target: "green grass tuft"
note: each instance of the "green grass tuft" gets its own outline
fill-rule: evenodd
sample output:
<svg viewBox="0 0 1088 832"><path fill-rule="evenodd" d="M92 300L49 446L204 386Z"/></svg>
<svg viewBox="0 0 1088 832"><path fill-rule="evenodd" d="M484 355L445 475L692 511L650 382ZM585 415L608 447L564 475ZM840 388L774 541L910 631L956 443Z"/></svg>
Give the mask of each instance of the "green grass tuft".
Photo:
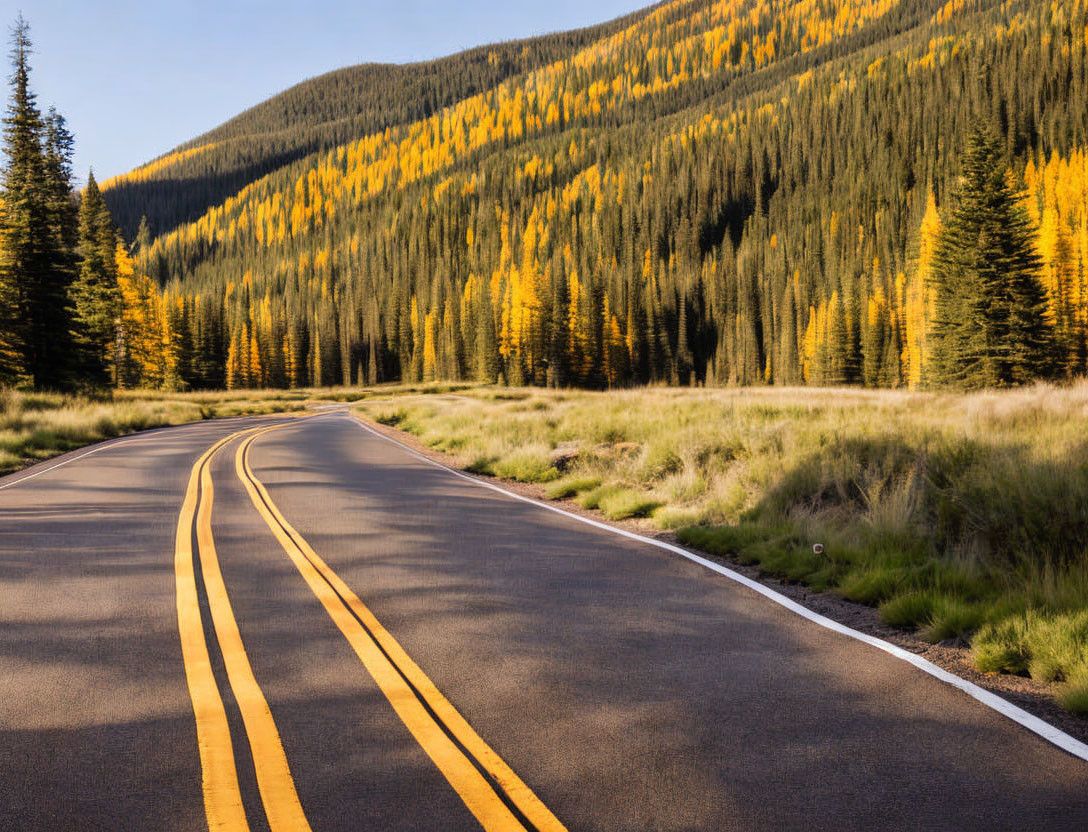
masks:
<svg viewBox="0 0 1088 832"><path fill-rule="evenodd" d="M597 509L603 499L622 490L621 486L614 484L605 484L591 490L581 493L577 499L578 503L584 508L589 509Z"/></svg>
<svg viewBox="0 0 1088 832"><path fill-rule="evenodd" d="M650 515L661 505L660 501L643 492L626 489L622 489L603 496L600 500L598 507L609 519L615 520L646 517Z"/></svg>
<svg viewBox="0 0 1088 832"><path fill-rule="evenodd" d="M903 629L915 629L929 622L932 616L934 607L934 599L932 593L924 593L916 592L895 597L880 605L879 610L882 620L890 626Z"/></svg>
<svg viewBox="0 0 1088 832"><path fill-rule="evenodd" d="M1088 665L1083 665L1070 675L1069 681L1059 687L1057 695L1057 699L1062 706L1071 712L1080 715L1088 716Z"/></svg>
<svg viewBox="0 0 1088 832"><path fill-rule="evenodd" d="M544 483L553 481L559 478L560 474L551 462L548 452L530 448L513 452L493 462L490 467L490 472L496 476L528 483Z"/></svg>
<svg viewBox="0 0 1088 832"><path fill-rule="evenodd" d="M711 553L726 556L732 555L739 556L754 544L765 542L767 538L766 532L758 526L746 524L740 524L736 526L697 526L679 529L677 536L680 542Z"/></svg>
<svg viewBox="0 0 1088 832"><path fill-rule="evenodd" d="M405 422L408 417L407 411L403 409L395 409L379 413L373 417L376 422L385 426L396 427Z"/></svg>
<svg viewBox="0 0 1088 832"><path fill-rule="evenodd" d="M565 499L596 488L600 486L601 481L598 477L571 475L551 482L545 486L545 495L547 499L554 500Z"/></svg>
<svg viewBox="0 0 1088 832"><path fill-rule="evenodd" d="M654 522L663 529L677 530L694 526L698 524L702 516L702 512L697 509L693 509L663 505L653 513Z"/></svg>
<svg viewBox="0 0 1088 832"><path fill-rule="evenodd" d="M935 600L930 620L921 633L922 638L932 643L937 643L952 639L960 639L965 641L982 625L985 615L985 610L981 605L960 599L941 596Z"/></svg>

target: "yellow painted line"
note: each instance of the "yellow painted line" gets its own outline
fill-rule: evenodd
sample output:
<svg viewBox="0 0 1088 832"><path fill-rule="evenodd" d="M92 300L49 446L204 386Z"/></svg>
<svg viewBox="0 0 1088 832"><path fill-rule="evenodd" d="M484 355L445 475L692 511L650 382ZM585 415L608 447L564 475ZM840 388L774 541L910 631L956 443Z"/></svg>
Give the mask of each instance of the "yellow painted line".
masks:
<svg viewBox="0 0 1088 832"><path fill-rule="evenodd" d="M237 473L257 509L406 726L486 830L525 830L491 785L428 712L425 703L449 731L499 785L506 796L535 828L544 832L565 832L565 827L454 708L365 605L286 520L248 464L248 453L255 439L279 426L260 431L240 445L235 457Z"/></svg>
<svg viewBox="0 0 1088 832"><path fill-rule="evenodd" d="M195 716L206 817L210 832L248 832L249 828L241 798L228 722L222 700L213 674L201 620L193 560L192 541L193 525L198 501L200 472L208 458L239 433L221 440L204 453L193 467L178 522L175 550L175 571L178 620L186 678Z"/></svg>
<svg viewBox="0 0 1088 832"><path fill-rule="evenodd" d="M258 428L233 433L210 447L193 466L178 523L175 550L175 571L179 628L185 671L196 722L206 816L210 832L248 832L249 828L241 796L228 720L212 669L204 633L195 578L192 539L195 519L202 573L216 634L224 660L226 671L247 731L261 797L272 832L310 832L287 765L286 758L270 710L253 675L223 582L211 528L211 515L214 493L210 469L211 460L225 444Z"/></svg>
<svg viewBox="0 0 1088 832"><path fill-rule="evenodd" d="M267 702L255 678L234 616L220 568L211 527L211 520L214 492L209 460L201 475L202 496L197 517L197 539L205 588L228 679L235 696L250 743L258 787L272 832L311 832L299 800L280 737Z"/></svg>

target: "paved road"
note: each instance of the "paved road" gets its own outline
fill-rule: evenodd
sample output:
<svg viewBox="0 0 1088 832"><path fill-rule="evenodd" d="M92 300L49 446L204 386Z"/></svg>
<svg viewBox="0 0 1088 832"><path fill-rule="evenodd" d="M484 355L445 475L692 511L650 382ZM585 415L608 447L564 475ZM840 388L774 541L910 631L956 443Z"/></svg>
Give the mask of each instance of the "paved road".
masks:
<svg viewBox="0 0 1088 832"><path fill-rule="evenodd" d="M1087 829L1088 765L900 659L823 628L696 564L460 479L369 433L343 413L303 419L268 418L186 426L119 442L59 467L53 462L0 481L0 830L399 830L546 829L597 830Z"/></svg>

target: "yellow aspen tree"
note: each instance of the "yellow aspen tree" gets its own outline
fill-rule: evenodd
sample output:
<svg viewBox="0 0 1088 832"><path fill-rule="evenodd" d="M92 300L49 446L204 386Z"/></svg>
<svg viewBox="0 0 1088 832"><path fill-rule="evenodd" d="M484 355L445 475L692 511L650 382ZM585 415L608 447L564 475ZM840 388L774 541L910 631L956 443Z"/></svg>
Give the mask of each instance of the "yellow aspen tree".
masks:
<svg viewBox="0 0 1088 832"><path fill-rule="evenodd" d="M313 320L311 350L312 348L312 385L318 387L323 386L323 371L320 336L320 332L316 315Z"/></svg>
<svg viewBox="0 0 1088 832"><path fill-rule="evenodd" d="M296 388L298 385L298 374L297 351L293 334L293 328L288 326L284 334L283 341L284 371L286 382L289 388Z"/></svg>
<svg viewBox="0 0 1088 832"><path fill-rule="evenodd" d="M802 378L807 383L812 379L813 363L818 345L817 338L817 311L815 307L810 305L807 324L802 342Z"/></svg>
<svg viewBox="0 0 1088 832"><path fill-rule="evenodd" d="M609 387L613 386L617 380L618 369L616 359L616 355L621 339L618 323L611 313L611 304L610 297L605 293L602 315L603 355L606 380Z"/></svg>
<svg viewBox="0 0 1088 832"><path fill-rule="evenodd" d="M115 253L121 299L121 317L119 323L124 353L124 368L118 368L117 382L125 386L161 386L164 380L164 320L166 316L161 293L152 280L136 271L134 261L120 244Z"/></svg>
<svg viewBox="0 0 1088 832"><path fill-rule="evenodd" d="M1062 302L1062 271L1058 263L1058 250L1060 246L1061 224L1056 207L1052 204L1053 198L1046 198L1047 204L1043 211L1039 226L1037 242L1039 253L1043 260L1043 282L1047 295L1047 314L1053 326L1059 321Z"/></svg>
<svg viewBox="0 0 1088 832"><path fill-rule="evenodd" d="M527 223L523 239L522 267L518 273L516 304L513 315L516 322L516 342L515 349L519 357L523 357L530 371L534 370L543 350L543 327L542 323L543 301L546 291L543 272L538 259L538 250L547 237L540 220L539 205L533 211Z"/></svg>
<svg viewBox="0 0 1088 832"><path fill-rule="evenodd" d="M571 271L568 280L569 301L568 305L569 363L576 373L583 376L588 372L588 339L586 322L582 314L582 288L576 271Z"/></svg>
<svg viewBox="0 0 1088 832"><path fill-rule="evenodd" d="M178 368L177 353L175 341L175 335L170 324L170 317L166 313L167 303L165 297L161 304L162 313L160 317L160 337L159 346L161 366L161 385L167 389L176 389L178 384Z"/></svg>
<svg viewBox="0 0 1088 832"><path fill-rule="evenodd" d="M506 277L501 307L501 326L499 332L499 352L502 357L507 359L516 355L518 340L518 322L516 318L520 303L519 282L519 276L516 268L511 268Z"/></svg>
<svg viewBox="0 0 1088 832"><path fill-rule="evenodd" d="M460 316L461 338L467 352L471 354L475 337L474 316L474 302L478 288L479 281L475 275L470 273L461 293L460 304Z"/></svg>
<svg viewBox="0 0 1088 832"><path fill-rule="evenodd" d="M904 296L904 314L903 363L906 367L906 378L909 387L913 389L920 386L929 357L930 349L927 339L928 330L933 320L935 297L932 287L932 270L933 258L941 226L934 196L931 191L927 197L926 210L920 227L918 261L913 275L908 276Z"/></svg>
<svg viewBox="0 0 1088 832"><path fill-rule="evenodd" d="M436 315L434 310L425 314L424 325L423 356L423 381L430 382L436 379L437 360L436 341Z"/></svg>
<svg viewBox="0 0 1088 832"><path fill-rule="evenodd" d="M226 365L226 385L228 390L233 390L239 388L242 382L242 376L240 359L239 354L239 345L238 332L233 332L229 344Z"/></svg>
<svg viewBox="0 0 1088 832"><path fill-rule="evenodd" d="M1047 315L1055 331L1059 347L1062 351L1069 370L1074 368L1084 332L1078 330L1079 307L1081 303L1080 269L1076 259L1075 242L1072 234L1057 206L1057 196L1047 193L1042 225L1038 237L1038 248L1043 261L1042 279L1047 296Z"/></svg>
<svg viewBox="0 0 1088 832"><path fill-rule="evenodd" d="M1088 340L1088 183L1086 182L1085 199L1080 210L1079 226L1077 236L1077 247L1079 270L1077 285L1078 289L1078 301L1076 307L1076 317L1082 339Z"/></svg>
<svg viewBox="0 0 1088 832"><path fill-rule="evenodd" d="M242 324L242 329L239 336L239 386L247 389L253 387L250 345L250 332L248 321Z"/></svg>
<svg viewBox="0 0 1088 832"><path fill-rule="evenodd" d="M248 347L249 357L248 361L249 367L249 383L252 388L261 387L265 386L264 370L255 327L250 331Z"/></svg>

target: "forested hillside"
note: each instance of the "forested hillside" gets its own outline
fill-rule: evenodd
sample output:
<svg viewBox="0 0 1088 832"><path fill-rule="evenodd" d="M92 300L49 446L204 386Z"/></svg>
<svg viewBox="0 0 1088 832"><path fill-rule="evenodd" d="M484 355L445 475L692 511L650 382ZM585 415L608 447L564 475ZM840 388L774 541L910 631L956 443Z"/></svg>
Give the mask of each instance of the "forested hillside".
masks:
<svg viewBox="0 0 1088 832"><path fill-rule="evenodd" d="M956 278L942 230L981 233L964 207L995 204L1024 229L1009 245L1035 246L1005 259L1039 287L1040 352L1017 366L1056 376L1084 373L1088 355L1088 7L1085 0L908 2L891 0L679 0L586 39L556 37L528 55L500 49L464 58L465 73L420 101L408 94L424 81L394 82L350 117L356 139L330 125L318 144L343 143L282 165L171 232L139 238L133 259L125 255L127 384L237 387L470 378L518 383L600 386L649 382L918 385L937 378L949 340L932 336L997 308L987 300L1004 291L981 271L979 300L956 321L937 295ZM129 199L143 180L166 188L147 200L148 212L181 179L223 172L224 182L275 167L308 144L300 127L277 156L274 126L311 107L303 86L259 115L250 114L106 190L127 227L140 210ZM962 176L972 134L990 197ZM218 149L263 119L267 139L241 139L237 158ZM1014 383L1028 376L998 373L967 384ZM335 126L339 102L328 105L314 121ZM1020 312L1012 310L994 324L996 334ZM360 98L346 85L344 103Z"/></svg>
<svg viewBox="0 0 1088 832"><path fill-rule="evenodd" d="M293 161L393 127L421 120L470 96L487 91L508 78L544 66L618 30L644 15L646 11L586 29L481 47L441 59L408 65L366 64L339 70L302 82L136 170L102 183L110 210L123 232L131 239L145 216L153 233L166 233L185 221L192 220L254 180Z"/></svg>

